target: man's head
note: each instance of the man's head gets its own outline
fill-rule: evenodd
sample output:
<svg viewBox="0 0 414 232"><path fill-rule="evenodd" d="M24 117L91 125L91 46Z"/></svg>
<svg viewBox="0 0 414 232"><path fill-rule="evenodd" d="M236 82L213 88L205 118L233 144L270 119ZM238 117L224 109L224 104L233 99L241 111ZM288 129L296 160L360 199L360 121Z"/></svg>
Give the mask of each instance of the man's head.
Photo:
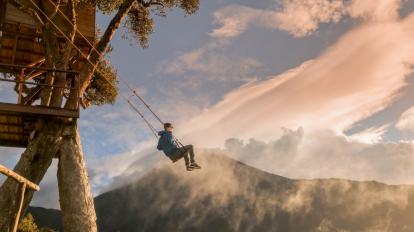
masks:
<svg viewBox="0 0 414 232"><path fill-rule="evenodd" d="M172 124L170 123L164 123L164 129L167 131L172 132L174 128Z"/></svg>

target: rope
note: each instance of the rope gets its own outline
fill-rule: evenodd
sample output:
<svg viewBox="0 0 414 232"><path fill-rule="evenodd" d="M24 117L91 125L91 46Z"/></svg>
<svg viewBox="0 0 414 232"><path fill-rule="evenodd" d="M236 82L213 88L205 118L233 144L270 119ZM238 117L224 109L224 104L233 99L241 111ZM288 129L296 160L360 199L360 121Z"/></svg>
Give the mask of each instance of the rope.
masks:
<svg viewBox="0 0 414 232"><path fill-rule="evenodd" d="M157 131L153 125L146 119L142 112L140 112L136 106L127 98L123 95L122 96L128 103L131 108L142 118L151 131L154 135L157 140L158 138L158 136Z"/></svg>
<svg viewBox="0 0 414 232"><path fill-rule="evenodd" d="M133 93L145 106L154 116L161 124L164 124L163 120L161 120L161 119L152 109L141 96L137 93L135 89L132 88L126 80L123 80L123 81L125 84L129 89L129 90L133 92Z"/></svg>
<svg viewBox="0 0 414 232"><path fill-rule="evenodd" d="M132 88L126 80L123 80L124 83L143 104L153 115L163 126L164 124L164 123L162 119L153 111L149 104L147 104L145 100L137 93L135 89ZM173 139L174 139L178 146L184 147L184 145L182 144L178 138L173 135Z"/></svg>
<svg viewBox="0 0 414 232"><path fill-rule="evenodd" d="M66 15L65 13L60 10L60 7L51 0L48 0L57 10L63 17L63 18L73 26L78 34L87 42L96 53L100 56L102 56L102 53L96 49L94 45L85 37L79 29L78 31L78 29Z"/></svg>
<svg viewBox="0 0 414 232"><path fill-rule="evenodd" d="M50 18L33 0L29 0L43 16L63 35L68 42L70 42L73 47L85 58L88 63L92 65L95 72L100 72L96 68L99 63L99 61L95 64L89 60L89 57L84 54L79 47L75 45L75 44ZM76 32L92 47L90 48L96 51L100 58L102 57L102 53L98 51L92 43L77 29L70 19L68 19L66 15L59 9L59 7L50 0L49 0L52 4L63 17L74 27ZM129 85L127 81L122 79L119 76L119 79L123 81L126 85L134 94L145 106L161 124L164 124L160 117L159 117L139 94ZM142 118L155 136L158 140L157 132L155 128L145 117L132 103L129 99L124 96L123 97L134 111ZM117 87L103 75L101 75L105 81L107 81L110 85L116 89ZM174 140L179 144L177 145L184 146L174 135Z"/></svg>
<svg viewBox="0 0 414 232"><path fill-rule="evenodd" d="M97 71L96 68L99 63L93 64L89 59L89 57L84 54L79 47L75 45L73 41L57 26L43 10L32 0L29 1L35 6L35 7L50 23L64 36L67 41L71 43L71 44L93 67L95 71ZM103 79L105 79L111 84L115 87L110 81L105 78ZM100 52L98 55L102 56L101 55Z"/></svg>

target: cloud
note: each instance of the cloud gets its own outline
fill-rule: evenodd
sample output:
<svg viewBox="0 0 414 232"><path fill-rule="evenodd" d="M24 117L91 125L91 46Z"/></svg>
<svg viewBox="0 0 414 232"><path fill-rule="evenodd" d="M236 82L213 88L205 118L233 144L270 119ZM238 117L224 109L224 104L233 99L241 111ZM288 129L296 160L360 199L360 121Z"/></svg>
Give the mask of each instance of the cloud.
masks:
<svg viewBox="0 0 414 232"><path fill-rule="evenodd" d="M213 41L208 43L200 48L181 54L173 60L164 62L157 67L158 72L164 75L184 76L184 80L180 79L182 83L188 83L185 85L193 89L199 89L203 83L207 81L212 82L223 82L227 83L232 81L247 82L253 79L253 74L256 71L264 68L263 64L257 60L247 57L230 57L222 51L228 44Z"/></svg>
<svg viewBox="0 0 414 232"><path fill-rule="evenodd" d="M345 136L340 136L328 131L321 131L306 134L301 128L297 130L285 130L280 138L267 142L251 139L246 142L235 138L226 140L224 153L229 153L231 157L246 163L262 170L288 177L298 179L329 178L339 178L357 180L374 180L389 184L414 184L414 144L410 142L368 144L351 140Z"/></svg>
<svg viewBox="0 0 414 232"><path fill-rule="evenodd" d="M236 137L244 139L253 138L266 140L280 135L280 127L295 128L301 126L308 131L324 129L331 129L339 134L351 127L357 122L368 117L390 105L399 95L399 90L406 85L406 76L412 73L411 66L414 62L414 30L410 27L414 22L414 14L409 16L397 22L381 23L365 23L353 29L340 38L337 42L318 57L305 63L300 66L268 80L251 83L229 93L222 101L199 116L187 123L187 127L192 129L187 131L187 138L204 146L220 146L225 139L231 137ZM205 134L212 135L209 139L205 139Z"/></svg>
<svg viewBox="0 0 414 232"><path fill-rule="evenodd" d="M210 106L219 100L230 89L234 88L257 79L267 70L264 64L257 60L250 57L229 56L225 50L229 43L215 41L211 41L201 47L178 55L173 59L162 62L156 67L156 74L152 79L160 78L155 90L158 98L158 105L154 106L160 114L171 120L176 121L191 118L200 113L202 109Z"/></svg>
<svg viewBox="0 0 414 232"><path fill-rule="evenodd" d="M390 126L390 124L387 124L379 127L373 127L369 128L357 133L352 134L352 136L350 136L350 139L370 144L382 142L383 136L387 131Z"/></svg>
<svg viewBox="0 0 414 232"><path fill-rule="evenodd" d="M407 131L414 132L414 107L412 107L410 108L404 112L403 112L395 126L396 126L396 128L402 131Z"/></svg>
<svg viewBox="0 0 414 232"><path fill-rule="evenodd" d="M401 219L400 215L405 215L412 207L413 188L408 186L387 186L372 182L356 182L338 179L320 180L291 180L278 176L272 176L221 156L224 152L204 151L200 158L200 162L204 165L202 170L189 173L182 168L169 165L154 170L133 185L113 193L121 199L127 199L129 212L137 216L135 220L144 221L147 228L159 227L160 218L165 219L162 226L179 230L184 230L188 228L214 228L218 227L234 231L254 231L267 230L271 231L286 230L300 231L307 230L311 231L315 227L319 227L319 231L394 231L410 224L410 217ZM180 223L169 220L168 214L180 218ZM296 137L300 131L287 132L288 137ZM108 195L103 197L99 200L113 199ZM122 203L113 206L122 210ZM105 214L105 218L111 217L111 213ZM151 199L145 202L141 199ZM121 223L117 228L123 227ZM143 209L146 214L141 214Z"/></svg>
<svg viewBox="0 0 414 232"><path fill-rule="evenodd" d="M403 1L399 0L385 0L375 1L357 0L353 0L349 6L348 11L351 17L358 18L362 18L367 21L379 23L377 22L386 22L397 21L399 18L399 11L402 6Z"/></svg>
<svg viewBox="0 0 414 232"><path fill-rule="evenodd" d="M320 23L336 22L341 18L344 7L342 1L314 0L298 1L300 0L286 1L282 1L282 10L261 10L239 5L230 5L214 13L215 22L221 25L221 27L213 30L210 35L217 38L234 38L246 31L251 25L254 25L274 30L282 30L287 31L295 37L299 37L307 35L315 31Z"/></svg>
<svg viewBox="0 0 414 232"><path fill-rule="evenodd" d="M247 30L251 26L257 26L272 30L281 30L286 31L295 37L301 37L306 36L316 31L321 23L337 23L345 16L349 16L353 18L361 18L366 21L375 22L383 22L396 21L399 16L399 10L402 4L402 0L385 0L375 1L355 0L351 1L339 0L282 0L278 9L260 9L239 5L229 5L214 13L214 21L221 26L213 30L210 34L211 37L228 39L235 38Z"/></svg>
<svg viewBox="0 0 414 232"><path fill-rule="evenodd" d="M60 208L59 201L59 196L57 178L57 172L58 160L54 159L51 165L45 175L40 184L40 191L34 193L33 199L31 203L32 206L41 206L41 207L58 209Z"/></svg>

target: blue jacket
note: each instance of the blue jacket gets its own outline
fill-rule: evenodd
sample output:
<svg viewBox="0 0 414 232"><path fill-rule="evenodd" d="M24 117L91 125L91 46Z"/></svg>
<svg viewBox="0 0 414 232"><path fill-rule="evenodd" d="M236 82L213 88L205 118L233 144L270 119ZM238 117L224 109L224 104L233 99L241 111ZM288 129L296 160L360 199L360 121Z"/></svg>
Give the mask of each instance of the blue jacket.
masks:
<svg viewBox="0 0 414 232"><path fill-rule="evenodd" d="M170 132L163 130L165 131L162 131L158 132L159 137L160 136L157 147L158 150L161 150L168 156L172 155L174 152L178 147L176 143L173 138L172 132Z"/></svg>

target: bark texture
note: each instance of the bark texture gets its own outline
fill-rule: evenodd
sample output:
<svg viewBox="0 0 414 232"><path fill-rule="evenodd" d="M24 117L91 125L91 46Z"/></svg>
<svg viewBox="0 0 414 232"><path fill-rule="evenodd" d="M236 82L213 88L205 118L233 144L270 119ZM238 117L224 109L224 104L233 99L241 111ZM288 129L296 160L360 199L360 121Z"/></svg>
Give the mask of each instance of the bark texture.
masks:
<svg viewBox="0 0 414 232"><path fill-rule="evenodd" d="M57 119L46 121L43 127L38 133L40 133L35 137L21 156L21 157L14 169L15 172L36 184L39 184L52 162L52 160L58 150L61 143L61 137L60 135L64 127L62 121ZM0 188L0 231L8 231L10 230L18 209L18 193L20 189L20 184L9 177ZM23 210L27 208L33 196L33 190L28 190L25 194L25 198L23 206Z"/></svg>
<svg viewBox="0 0 414 232"><path fill-rule="evenodd" d="M81 143L78 131L76 125L66 128L63 134L59 155L58 174L59 196L61 209L63 217L63 227L65 232L89 231L93 232L97 231L96 222L96 216L93 201L93 197L90 190L86 166L84 161Z"/></svg>
<svg viewBox="0 0 414 232"><path fill-rule="evenodd" d="M22 155L14 169L14 171L35 183L39 184L55 157L59 157L58 179L60 202L63 218L64 232L77 232L96 231L96 217L92 195L90 189L78 131L76 124L66 119L48 119L41 122L40 130L36 130L36 135ZM102 37L96 46L97 51L92 51L89 59L92 64L87 64L80 70L81 78L80 92L71 92L64 108L73 108L76 98L82 96L92 79L97 64L108 47L113 36L130 9L138 0L125 0L116 13L106 29ZM46 64L48 68L65 69L69 67L71 50L71 45L67 42L64 50L60 48L55 29L45 18L36 16L42 29ZM18 196L20 185L9 177L0 188L0 232L9 232L18 208ZM60 107L62 103L63 91L59 89L45 88L41 94L41 105ZM60 85L65 84L66 76L62 74L47 74L46 83ZM23 210L27 208L33 196L33 191L29 190L25 194ZM70 36L74 41L74 27ZM76 22L72 14L72 21L76 26ZM42 9L44 1L40 1ZM34 14L39 13L33 10ZM45 12L49 14L54 12Z"/></svg>

